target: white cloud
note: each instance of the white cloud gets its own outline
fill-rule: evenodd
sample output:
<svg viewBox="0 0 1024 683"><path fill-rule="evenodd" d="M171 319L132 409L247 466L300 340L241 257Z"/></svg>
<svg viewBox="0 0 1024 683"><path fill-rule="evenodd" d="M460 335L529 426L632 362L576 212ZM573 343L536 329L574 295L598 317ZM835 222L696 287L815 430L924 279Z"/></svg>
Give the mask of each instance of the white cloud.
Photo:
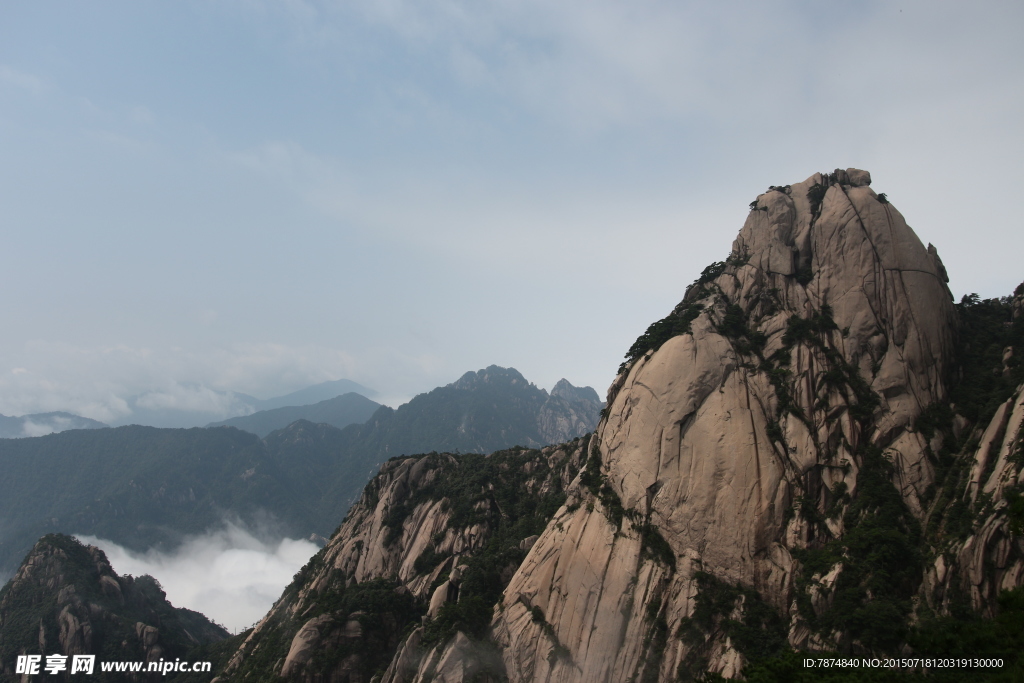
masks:
<svg viewBox="0 0 1024 683"><path fill-rule="evenodd" d="M173 553L156 552L136 553L107 540L89 536L77 536L81 542L99 547L106 553L114 570L120 574L142 575L149 574L159 581L172 605L198 611L235 632L245 629L263 617L296 573L318 549L311 541L290 539L265 540L235 524L226 521L223 528L187 540Z"/></svg>
<svg viewBox="0 0 1024 683"><path fill-rule="evenodd" d="M39 423L29 420L25 420L22 424L22 430L25 437L32 437L43 436L58 431L62 431L58 426L52 423Z"/></svg>
<svg viewBox="0 0 1024 683"><path fill-rule="evenodd" d="M9 85L29 91L36 95L46 89L45 83L39 78L33 75L13 68L7 65L0 64L0 83Z"/></svg>
<svg viewBox="0 0 1024 683"><path fill-rule="evenodd" d="M391 168L387 184L369 175L360 178L340 160L311 152L295 142L276 142L227 156L234 163L280 182L310 207L344 225L407 247L412 243L447 260L502 261L541 273L564 264L566 255L592 263L595 269L616 269L645 279L645 287L661 284L650 279L649 263L633 262L607 246L627 237L636 243L660 242L665 248L703 254L706 243L715 239L717 252L728 251L719 238L738 229L745 214L741 207L715 206L711 200L679 194L665 196L649 189L623 188L613 196L593 197L592 188L565 186L556 194L538 195L535 187L512 183L493 184L492 180L440 167L425 175L417 169L404 173Z"/></svg>
<svg viewBox="0 0 1024 683"><path fill-rule="evenodd" d="M135 402L138 407L154 410L166 410L200 412L226 417L239 414L243 409L232 392L220 392L204 386L186 385L174 382L167 389L147 392L139 395Z"/></svg>
<svg viewBox="0 0 1024 683"><path fill-rule="evenodd" d="M133 413L128 399L135 396L141 408L207 412L211 421L243 413L246 409L231 392L238 391L264 397L283 394L312 384L341 378L366 379L353 355L343 350L314 345L294 346L270 343L242 343L199 350L178 347L90 346L35 341L18 350L2 349L7 364L23 371L0 376L0 414L15 415L56 411L65 411L109 423L123 421Z"/></svg>

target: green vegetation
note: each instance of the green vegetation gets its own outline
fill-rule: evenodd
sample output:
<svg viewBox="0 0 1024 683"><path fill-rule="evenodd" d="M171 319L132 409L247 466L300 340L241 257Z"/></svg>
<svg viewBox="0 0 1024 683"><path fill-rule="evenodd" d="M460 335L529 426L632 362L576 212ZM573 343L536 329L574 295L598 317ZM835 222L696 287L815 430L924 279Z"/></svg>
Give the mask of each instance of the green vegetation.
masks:
<svg viewBox="0 0 1024 683"><path fill-rule="evenodd" d="M708 573L698 572L695 576L698 586L698 593L692 615L682 621L676 635L690 646L690 652L680 665L678 675L681 680L695 680L706 670L707 665L709 636L727 636L750 664L757 664L784 651L787 646L786 636L788 623L751 588L727 583ZM738 609L740 613L739 619L732 616Z"/></svg>
<svg viewBox="0 0 1024 683"><path fill-rule="evenodd" d="M828 637L839 634L834 645L840 653L894 654L908 643L916 652L942 654L936 643L958 623L984 634L1013 622L1018 598L1004 596L1002 621L988 622L974 618L966 607L954 601L953 612L959 622L917 614L914 605L927 557L954 541L965 538L974 530L979 514L992 511L992 502L982 495L975 507L963 494L976 444L969 441L972 426L984 425L1024 380L1020 349L1024 349L1024 317L1013 320L1011 298L983 300L972 294L956 305L960 323L956 362L958 379L950 392L956 413L967 419L967 426L953 435L954 409L947 403L928 407L914 425L928 441L939 432L945 437L939 453L929 453L937 472L936 486L924 496L933 504L923 526L907 508L892 481L894 468L887 454L864 442L852 448L858 463L858 486L852 495L843 483L797 499L793 513L799 513L810 525L810 547L791 551L802 565L796 584L799 615L813 631ZM750 325L748 312L726 300L715 329L731 341L739 356L756 359L745 364L764 372L777 394L777 416L767 424L768 437L788 448L779 420L790 414L813 428L819 419L832 420L841 413L828 404L838 395L846 412L869 434L874 428L874 417L881 401L857 368L849 364L836 346L839 330L827 305L807 316L791 315L782 338L782 348L765 358L765 337ZM748 588L726 586L703 577L697 611L679 634L697 646L679 673L682 677L702 675L701 643L715 629L728 634L751 663L750 680L783 680L797 659L785 647L784 621L762 602L760 634L775 633L756 648L727 617L741 601L745 609L754 596L737 597ZM689 332L689 323L699 314L684 303L672 315L652 325L627 354L627 364L674 335ZM820 398L813 406L797 406L791 360L795 347L804 346L813 353L820 380L816 390ZM600 459L593 454L583 479L614 524L636 514L624 508L600 474ZM1005 492L1007 517L1014 535L1024 533L1024 489L1009 486ZM829 671L830 680L908 680L905 674L875 671L848 674ZM828 186L816 184L807 195L817 213ZM825 588L819 579L839 563L843 565L832 586ZM826 520L842 517L844 535L834 539ZM649 559L661 555L654 539L644 545ZM806 284L813 275L808 269L795 278ZM1010 457L1024 461L1024 447ZM634 528L646 535L646 527L634 521ZM1010 345L1016 352L1004 358L1004 349ZM686 301L698 301L706 289ZM821 444L826 456L833 445ZM817 469L808 476L821 480Z"/></svg>
<svg viewBox="0 0 1024 683"><path fill-rule="evenodd" d="M1004 363L1003 352L1006 347L1024 348L1024 317L1012 319L1012 298L982 300L975 294L965 296L956 307L960 324L956 358L958 380L951 389L951 398L956 413L967 419L967 426L956 433L954 408L942 402L928 407L916 421L915 428L930 441L937 433L942 435L942 445L938 452L929 452L936 470L936 482L928 497L932 501L925 530L929 542L940 549L951 542L965 539L974 527L977 513L986 506L983 500L976 510L964 496L977 443L972 440L972 427L989 423L998 408L1024 380L1024 367L1017 353ZM1018 491L1011 487L1005 492L1009 505L1007 512L1012 529L1020 529L1024 503L1018 502ZM1012 458L1021 458L1019 451Z"/></svg>
<svg viewBox="0 0 1024 683"><path fill-rule="evenodd" d="M604 515L619 533L624 519L629 518L632 523L632 529L639 534L641 542L641 556L645 559L661 563L674 572L676 568L676 558L673 550L656 525L647 520L641 519L642 515L635 509L624 507L620 498L601 471L602 463L598 446L595 440L591 446L585 468L580 478L581 484L600 501Z"/></svg>
<svg viewBox="0 0 1024 683"><path fill-rule="evenodd" d="M627 513L618 495L608 482L601 472L602 464L599 449L596 443L592 443L585 469L580 480L582 485L586 487L601 502L605 516L617 529L621 528L622 522ZM631 517L635 517L635 512L630 509Z"/></svg>
<svg viewBox="0 0 1024 683"><path fill-rule="evenodd" d="M842 641L836 644L841 652L865 651L877 655L895 652L906 638L912 598L920 582L923 566L922 537L920 527L891 482L892 465L876 447L865 447L862 452L857 494L848 508L844 520L846 531L842 538L829 541L820 547L806 550L792 548L791 553L803 564L803 573L797 581L800 614L814 630L821 633L842 632ZM809 592L816 582L813 577L827 573L839 561L844 565L831 591L831 607L818 614L811 605Z"/></svg>
<svg viewBox="0 0 1024 683"><path fill-rule="evenodd" d="M995 619L983 619L973 615L965 615L926 619L910 630L907 640L913 651L912 657L937 658L1002 659L1003 667L965 669L932 667L927 673L863 667L849 668L811 668L803 664L806 657L836 657L837 653L827 652L810 654L784 649L772 657L750 663L742 672L749 683L816 683L820 681L839 683L909 683L913 682L952 683L967 681L1007 683L1024 680L1024 660L1020 657L1024 649L1024 587L1004 592L999 599L999 611Z"/></svg>
<svg viewBox="0 0 1024 683"><path fill-rule="evenodd" d="M826 185L815 183L808 189L807 198L811 206L811 213L816 216L820 211L821 205L828 188Z"/></svg>
<svg viewBox="0 0 1024 683"><path fill-rule="evenodd" d="M622 372L632 363L649 351L655 351L673 337L691 333L691 324L700 314L704 307L696 302L710 293L707 286L723 273L728 265L739 265L746 262L746 257L730 257L727 262L714 262L705 268L688 290L686 298L666 317L651 324L644 333L640 335L627 352L624 361L620 366L618 372Z"/></svg>
<svg viewBox="0 0 1024 683"><path fill-rule="evenodd" d="M665 342L674 337L691 333L691 322L698 317L703 309L703 305L695 303L690 304L681 303L674 311L664 318L651 324L645 332L635 341L626 354L625 360L619 369L620 373L640 357L649 351L659 349Z"/></svg>
<svg viewBox="0 0 1024 683"><path fill-rule="evenodd" d="M727 304L723 318L717 327L718 332L731 340L738 353L745 355L756 354L760 356L767 341L766 335L760 331L752 330L748 327L746 314L739 305Z"/></svg>
<svg viewBox="0 0 1024 683"><path fill-rule="evenodd" d="M650 625L649 629L644 639L643 646L645 654L643 667L640 674L639 683L657 683L663 660L670 636L669 629L665 614L666 610L660 597L656 597L648 606L646 618Z"/></svg>
<svg viewBox="0 0 1024 683"><path fill-rule="evenodd" d="M1021 485L1008 487L1005 491L1005 496L1008 503L1007 514L1009 521L1010 531L1016 536L1024 535L1024 495L1021 494Z"/></svg>
<svg viewBox="0 0 1024 683"><path fill-rule="evenodd" d="M1024 380L1024 364L1020 361L1024 351L1024 315L1013 321L1011 298L981 300L977 294L965 295L956 307L960 323L960 339L957 362L962 375L950 394L957 411L974 424L982 424L991 419L999 405L1007 400L1013 392ZM1004 367L1002 355L1006 346L1014 346L1015 352Z"/></svg>
<svg viewBox="0 0 1024 683"><path fill-rule="evenodd" d="M673 571L676 569L676 556L670 545L661 533L657 526L648 522L634 525L633 529L641 535L641 555L645 558L665 565Z"/></svg>
<svg viewBox="0 0 1024 683"><path fill-rule="evenodd" d="M436 484L418 490L411 498L419 501L444 499L450 502L452 515L448 526L455 528L464 528L480 523L487 525L490 535L483 549L460 561L464 568L460 585L458 602L446 604L435 619L426 626L423 643L427 644L447 641L459 630L474 638L482 638L491 619L493 606L499 601L508 581L527 553L519 546L525 538L542 533L548 522L566 500L562 483L575 477L576 471L568 458L554 469L540 451L514 449L485 456L470 455L446 456L454 459L441 464L442 470L435 479ZM544 482L548 492L541 494L539 490Z"/></svg>

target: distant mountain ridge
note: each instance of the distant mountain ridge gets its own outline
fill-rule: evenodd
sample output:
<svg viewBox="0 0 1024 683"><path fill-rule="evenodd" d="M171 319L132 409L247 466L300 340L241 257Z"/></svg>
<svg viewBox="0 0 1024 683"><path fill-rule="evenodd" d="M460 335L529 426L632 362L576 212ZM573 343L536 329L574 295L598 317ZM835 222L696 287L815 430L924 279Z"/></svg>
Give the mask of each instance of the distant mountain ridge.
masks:
<svg viewBox="0 0 1024 683"><path fill-rule="evenodd" d="M486 452L517 445L543 445L593 431L601 405L586 399L587 389L578 390L566 381L555 396L531 384L517 370L494 367L468 373L452 384L416 397L397 409L380 406L366 423L340 429L302 419L263 437L230 427L166 429L139 426L73 431L33 439L0 440L0 579L13 569L38 537L48 533L86 534L110 540L135 550L175 547L187 535L202 533L222 522L225 516L272 522L280 534L307 538L312 533L328 537L382 463L395 454L458 450L462 452ZM583 390L584 400L567 400Z"/></svg>
<svg viewBox="0 0 1024 683"><path fill-rule="evenodd" d="M559 382L551 394L527 381L517 370L493 365L479 371L466 373L456 382L417 396L397 409L382 406L367 423L351 429L354 442L386 459L395 455L420 453L432 450L486 453L515 446L538 447L571 439L595 429L602 405L591 387L577 388L564 379ZM448 427L453 424L459 425L453 430Z"/></svg>
<svg viewBox="0 0 1024 683"><path fill-rule="evenodd" d="M253 414L210 423L205 427L231 426L264 437L276 430L281 429L298 420L306 420L313 423L327 424L340 429L367 421L381 405L356 392L351 392L309 405L291 405L259 411Z"/></svg>
<svg viewBox="0 0 1024 683"><path fill-rule="evenodd" d="M108 424L66 412L50 412L46 413L30 414L17 417L12 417L0 415L0 438L21 438L42 436L46 434L74 429L98 429L107 428Z"/></svg>
<svg viewBox="0 0 1024 683"><path fill-rule="evenodd" d="M303 406L317 403L350 393L358 394L366 398L372 398L377 396L377 392L353 381L346 379L340 379L316 384L285 395L263 400L254 399L253 406L259 410L268 410L290 406Z"/></svg>
<svg viewBox="0 0 1024 683"><path fill-rule="evenodd" d="M137 424L166 428L188 428L201 426L263 411L292 406L310 405L348 393L357 393L368 398L376 396L377 392L348 379L341 379L316 384L287 394L266 399L260 399L241 392L220 390L200 385L177 385L175 391L155 390L126 398L131 413L112 421L111 427Z"/></svg>

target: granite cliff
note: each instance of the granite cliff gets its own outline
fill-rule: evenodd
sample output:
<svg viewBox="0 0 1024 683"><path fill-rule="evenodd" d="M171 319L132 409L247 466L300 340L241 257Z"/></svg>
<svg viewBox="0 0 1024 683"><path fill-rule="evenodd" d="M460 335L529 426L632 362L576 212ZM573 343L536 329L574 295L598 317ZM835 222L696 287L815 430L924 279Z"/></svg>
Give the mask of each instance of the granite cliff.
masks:
<svg viewBox="0 0 1024 683"><path fill-rule="evenodd" d="M1007 400L964 458L950 463L938 456L957 442L955 406L949 406L949 385L956 356L957 317L936 248L922 244L895 208L871 189L869 173L849 168L759 195L727 261L709 266L669 317L653 325L634 347L609 392L607 416L598 428L598 446L586 467L598 496L580 486L575 493L595 505L559 511L509 584L492 626L511 680L562 681L674 680L695 677L707 670L733 678L752 660L783 647L874 654L899 651L920 612L949 610L945 595L967 591L972 608L993 614L998 590L1021 585L1021 541L1010 532L1001 487L1016 484L1020 470L1020 390ZM954 540L941 533L945 503L988 494L984 509L971 506L967 538ZM533 606L543 611L554 635L546 640L530 618ZM942 413L944 429L921 429L920 418ZM973 461L968 478L950 475L951 464ZM645 552L645 543L666 549L661 553ZM557 641L565 655L552 657Z"/></svg>
<svg viewBox="0 0 1024 683"><path fill-rule="evenodd" d="M222 674L224 680L380 681L389 683L478 681L637 682L752 677L762 681L811 680L794 653L802 651L870 655L1005 656L1007 681L1024 672L1017 658L1024 632L1024 498L1020 471L1024 458L1024 369L1015 350L1024 340L1024 285L1006 300L952 299L936 248L922 243L884 195L875 193L866 170L838 169L793 185L774 186L756 199L726 261L706 267L673 311L636 340L611 387L596 433L542 451L508 450L488 456L436 454L394 459L386 463L328 544L298 576L267 617L251 632ZM831 680L857 680L858 672L836 672Z"/></svg>
<svg viewBox="0 0 1024 683"><path fill-rule="evenodd" d="M535 450L517 448L488 455L439 453L393 459L384 464L328 543L298 574L268 615L248 634L222 675L230 680L369 681L390 681L501 680L503 667L499 653L486 639L494 603L553 514L565 503L565 488L577 475L588 439L578 438L564 445Z"/></svg>

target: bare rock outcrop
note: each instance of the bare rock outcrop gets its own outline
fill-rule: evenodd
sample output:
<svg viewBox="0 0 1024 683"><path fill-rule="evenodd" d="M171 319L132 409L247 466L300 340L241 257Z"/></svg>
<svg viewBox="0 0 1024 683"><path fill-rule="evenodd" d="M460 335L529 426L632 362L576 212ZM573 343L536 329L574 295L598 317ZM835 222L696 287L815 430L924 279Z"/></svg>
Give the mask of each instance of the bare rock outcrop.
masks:
<svg viewBox="0 0 1024 683"><path fill-rule="evenodd" d="M970 531L961 538L953 537L927 567L921 592L930 607L943 614L965 597L970 608L990 618L994 616L999 592L1024 585L1024 540L1020 520L1014 520L1009 510L1012 500L1019 499L1021 486L1024 482L1024 385L996 410L989 424L976 428L974 441L977 445L962 472L962 484L948 487L959 500L938 499L937 505L951 505L976 512Z"/></svg>
<svg viewBox="0 0 1024 683"><path fill-rule="evenodd" d="M412 683L498 680L503 664L497 651L483 636L490 619L490 610L526 552L523 541L537 535L564 497L564 491L579 470L585 445L581 438L568 443L539 450L513 449L488 455L431 454L393 459L384 464L327 545L302 569L269 614L257 625L223 671L224 680L244 679L247 673L271 671L288 679L321 682L367 680L374 671L384 670L383 683ZM471 639L464 632L474 618L479 622ZM473 586L468 599L462 589L467 577Z"/></svg>
<svg viewBox="0 0 1024 683"><path fill-rule="evenodd" d="M576 387L563 378L553 387L548 398L538 411L537 426L541 443L557 443L566 442L577 436L591 432L596 428L598 416L604 405L597 394L591 387Z"/></svg>
<svg viewBox="0 0 1024 683"><path fill-rule="evenodd" d="M748 599L737 598L735 619L742 619L754 597L793 619L788 638L797 647L848 645L862 634L816 633L797 604L801 563L793 554L845 536L843 513L864 484L875 487L879 469L887 465L907 518L923 516L925 492L935 479L926 441L913 425L925 408L948 399L946 382L953 358L956 317L942 264L933 246L924 246L891 203L871 189L869 173L849 168L759 195L726 263L710 266L671 315L648 330L649 345L638 349L609 390L607 415L586 470L601 478L588 487L576 482L579 505L564 508L541 536L507 588L492 626L512 681L619 681L652 674L660 681L707 668L728 677L738 675L745 658L725 631L694 625L695 610L711 584L753 591ZM691 638L665 638L664 634L689 633ZM534 608L546 615L543 624L533 617Z"/></svg>

